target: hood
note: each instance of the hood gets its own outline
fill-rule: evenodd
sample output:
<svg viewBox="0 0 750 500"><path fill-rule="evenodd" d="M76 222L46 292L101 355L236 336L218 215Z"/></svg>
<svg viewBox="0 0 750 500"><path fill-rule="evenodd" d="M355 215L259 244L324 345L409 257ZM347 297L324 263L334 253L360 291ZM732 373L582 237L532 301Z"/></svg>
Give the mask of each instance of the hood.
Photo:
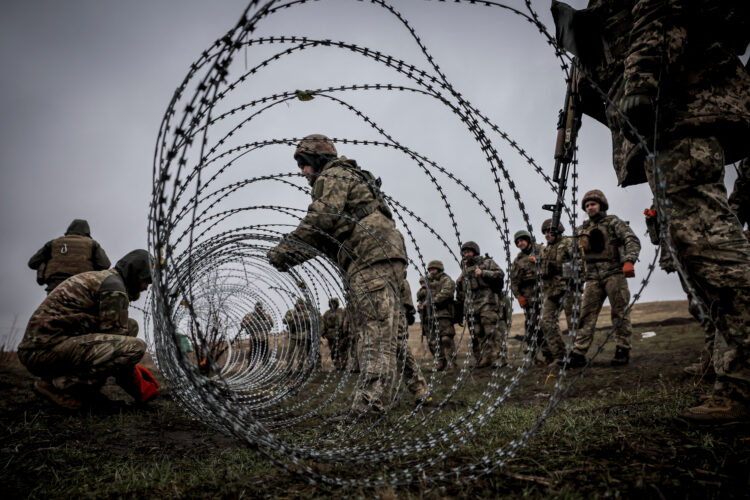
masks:
<svg viewBox="0 0 750 500"><path fill-rule="evenodd" d="M123 279L128 293L134 296L140 292L140 286L142 281L152 283L151 272L153 260L147 250L139 249L130 252L120 259L115 266L115 269Z"/></svg>
<svg viewBox="0 0 750 500"><path fill-rule="evenodd" d="M90 229L89 225L87 221L83 219L74 219L70 224L67 229L65 233L67 236L72 234L90 237Z"/></svg>

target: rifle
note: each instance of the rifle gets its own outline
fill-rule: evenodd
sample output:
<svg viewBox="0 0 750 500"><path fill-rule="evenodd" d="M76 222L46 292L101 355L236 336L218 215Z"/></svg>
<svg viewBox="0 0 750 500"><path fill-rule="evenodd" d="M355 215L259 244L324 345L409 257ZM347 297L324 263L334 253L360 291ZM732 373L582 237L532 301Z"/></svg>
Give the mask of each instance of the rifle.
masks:
<svg viewBox="0 0 750 500"><path fill-rule="evenodd" d="M557 231L560 221L563 207L565 203L565 192L567 188L568 173L569 167L573 160L578 132L581 124L581 115L578 109L579 93L578 85L579 75L578 59L574 58L571 66L571 70L567 82L567 88L563 107L559 112L557 128L557 136L554 156L555 160L553 175L553 182L557 183L557 196L555 204L546 204L542 206L543 210L552 211L552 221L550 227L550 231L553 236L557 235Z"/></svg>

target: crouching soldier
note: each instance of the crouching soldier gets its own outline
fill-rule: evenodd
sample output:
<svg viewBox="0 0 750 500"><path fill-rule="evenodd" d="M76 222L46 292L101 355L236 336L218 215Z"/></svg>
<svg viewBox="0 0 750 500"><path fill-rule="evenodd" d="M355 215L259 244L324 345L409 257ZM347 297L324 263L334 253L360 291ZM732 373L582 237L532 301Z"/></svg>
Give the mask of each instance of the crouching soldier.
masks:
<svg viewBox="0 0 750 500"><path fill-rule="evenodd" d="M99 391L109 377L114 376L117 383L138 402L144 402L156 394L158 385L149 372L137 364L145 353L146 343L137 337L138 324L128 317L129 300L138 300L141 291L145 291L151 282L151 258L146 250L134 250L118 261L114 269L81 273L66 280L52 291L33 314L28 324L23 340L18 348L19 359L31 373L41 378L34 383L34 391L60 406L74 410L96 403L104 397Z"/></svg>

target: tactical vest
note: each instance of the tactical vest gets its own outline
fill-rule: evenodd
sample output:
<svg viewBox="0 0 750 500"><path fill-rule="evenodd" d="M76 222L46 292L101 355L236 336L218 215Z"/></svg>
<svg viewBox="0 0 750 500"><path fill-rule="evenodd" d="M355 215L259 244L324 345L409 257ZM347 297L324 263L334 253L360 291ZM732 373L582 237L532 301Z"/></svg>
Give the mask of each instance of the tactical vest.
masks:
<svg viewBox="0 0 750 500"><path fill-rule="evenodd" d="M609 215L600 221L585 229L579 235L582 241L581 247L582 251L582 257L585 262L599 262L603 261L620 262L620 253L618 247L618 241L609 223L612 219Z"/></svg>
<svg viewBox="0 0 750 500"><path fill-rule="evenodd" d="M51 257L47 263L44 275L45 280L55 277L67 277L81 273L94 270L92 258L94 249L94 239L80 235L67 235L56 239L51 242Z"/></svg>

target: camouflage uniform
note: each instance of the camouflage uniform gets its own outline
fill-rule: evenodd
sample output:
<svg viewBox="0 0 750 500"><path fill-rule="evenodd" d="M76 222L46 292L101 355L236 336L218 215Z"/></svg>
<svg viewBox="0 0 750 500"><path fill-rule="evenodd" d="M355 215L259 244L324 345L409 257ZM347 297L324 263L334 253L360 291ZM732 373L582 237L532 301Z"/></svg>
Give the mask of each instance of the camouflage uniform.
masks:
<svg viewBox="0 0 750 500"><path fill-rule="evenodd" d="M735 182L733 190L728 200L730 208L737 216L741 226L750 225L750 158L746 158L740 162L738 170L738 176ZM747 231L744 233L747 235Z"/></svg>
<svg viewBox="0 0 750 500"><path fill-rule="evenodd" d="M358 322L360 368L364 373L364 383L356 390L352 407L355 412L384 411L390 403L396 368L396 349L400 311L399 290L405 267L406 253L403 237L396 227L390 211L378 187L378 181L368 172L361 169L354 160L336 156L335 146L327 137L315 134L302 140L294 154L301 168L313 167L316 172L312 179L312 201L305 216L297 228L286 236L278 246L268 252L269 261L281 271L316 256L305 250L306 244L323 252L345 272L354 302L362 318L352 318Z"/></svg>
<svg viewBox="0 0 750 500"><path fill-rule="evenodd" d="M584 270L584 286L578 332L574 342L574 354L584 356L592 343L597 320L605 299L609 298L611 309L611 317L617 349L616 359L630 358L632 328L629 315L624 313L631 298L623 269L623 262L636 263L641 248L639 240L627 223L613 215L607 215L608 203L601 191L595 190L585 194L582 200L582 207L589 201L596 201L600 206L600 211L577 228L576 235L580 244Z"/></svg>
<svg viewBox="0 0 750 500"><path fill-rule="evenodd" d="M424 276L420 276L419 281L420 287L416 294L417 301L418 305L417 310L420 318L421 338L429 338L428 311L424 306L427 294L425 280Z"/></svg>
<svg viewBox="0 0 750 500"><path fill-rule="evenodd" d="M654 162L661 173L660 180L669 201L669 233L677 255L716 326L717 335L714 359L717 378L712 403L693 409L688 418L720 418L741 410L750 416L750 294L750 246L737 219L731 212L723 183L724 165L748 157L750 149L750 75L738 58L750 41L750 2L740 0L685 2L681 0L622 0L618 2L595 0L590 3L591 13L598 18L594 25L606 27L600 33L605 49L583 57L584 70L633 121L637 122L644 109L652 115L651 123L638 128L646 133L646 144L652 144L653 114L649 101L659 93L658 149L652 163L638 143L630 139L614 106L602 104L602 99L595 95L583 103L583 111L606 123L612 132L614 164L620 185L627 186L648 181L654 192L656 184ZM710 408L717 400L726 405L723 411ZM646 106L631 105L645 102Z"/></svg>
<svg viewBox="0 0 750 500"><path fill-rule="evenodd" d="M536 287L537 279L537 265L535 261L540 258L542 251L542 244L536 243L528 246L526 251L520 251L513 261L511 269L511 291L521 303L521 296L526 302L526 307L523 307L525 322L524 328L526 342L530 345L539 345L543 343L541 329L538 330L536 344L532 340L532 335L540 316L542 302L537 298L538 292ZM514 238L516 242L524 236L531 244L531 239L526 231L518 231Z"/></svg>
<svg viewBox="0 0 750 500"><path fill-rule="evenodd" d="M463 257L462 273L457 282L456 302L463 305L464 314L472 329L472 349L478 368L489 366L501 355L498 343L498 334L497 330L500 306L497 293L503 287L504 273L491 257L480 255L478 245L473 242L467 242L462 247L462 252L469 249L474 253L474 257ZM476 270L481 270L481 274L477 276Z"/></svg>
<svg viewBox="0 0 750 500"><path fill-rule="evenodd" d="M430 316L434 313L436 322L428 320L430 327L428 339L431 351L438 362L437 370L442 370L446 368L450 359L453 359L452 365L456 364L455 359L456 353L454 341L455 334L454 321L454 301L455 283L443 270L443 264L439 261L430 261L427 269L437 269L438 273L428 275L428 285L430 289L430 293L426 295L427 300L424 306Z"/></svg>
<svg viewBox="0 0 750 500"><path fill-rule="evenodd" d="M573 239L562 235L564 229L560 225L554 242L546 244L541 253L541 269L544 286L544 300L542 310L541 327L544 337L542 351L548 361L555 359L562 359L565 352L565 341L559 327L559 313L564 309L569 332L573 327L573 294L569 293L568 285L572 285L570 280L563 276L563 266L572 265L574 257ZM548 229L551 223L551 219L547 219L541 228L543 233Z"/></svg>
<svg viewBox="0 0 750 500"><path fill-rule="evenodd" d="M243 319L241 325L250 337L251 346L251 355L254 359L263 364L267 362L269 358L269 354L268 343L270 334L273 327L273 320L270 315L266 312L260 303L257 303L253 312L247 314Z"/></svg>
<svg viewBox="0 0 750 500"><path fill-rule="evenodd" d="M37 284L46 284L46 290L48 294L68 277L84 272L107 269L110 265L110 261L100 244L90 237L90 230L87 220L75 219L69 226L64 236L48 242L29 259L28 266L37 271Z"/></svg>
<svg viewBox="0 0 750 500"><path fill-rule="evenodd" d="M312 331L313 327L310 312L302 299L299 299L294 308L287 311L282 321L286 325L289 335L289 343L287 353L287 365L290 370L297 372L310 369L313 367L306 366L314 348L313 343Z"/></svg>
<svg viewBox="0 0 750 500"><path fill-rule="evenodd" d="M336 370L343 370L346 365L349 347L349 339L344 329L345 317L345 313L343 309L339 307L338 299L332 298L329 302L331 309L325 312L323 316L322 329L323 327L322 336L326 338L329 346L332 362Z"/></svg>
<svg viewBox="0 0 750 500"><path fill-rule="evenodd" d="M397 351L397 371L403 366L403 377L407 384L408 390L414 395L416 399L421 401L426 397L428 388L420 368L416 361L408 344L408 326L414 323L415 315L415 310L411 296L411 290L408 281L404 279L400 290L401 300L403 311L399 328Z"/></svg>
<svg viewBox="0 0 750 500"><path fill-rule="evenodd" d="M19 359L31 373L40 377L60 394L76 394L80 397L89 397L101 388L109 376L114 376L119 384L132 395L134 390L132 378L135 366L145 353L146 343L136 337L139 325L128 317L129 298L138 298L141 281L150 282L150 259L145 249L130 253L118 262L114 269L81 273L68 279L50 293L30 318L24 337L18 348Z"/></svg>
<svg viewBox="0 0 750 500"><path fill-rule="evenodd" d="M494 341L494 345L498 347L498 353L497 360L501 365L507 363L507 344L508 326L512 316L512 307L510 298L507 294L503 293L497 295L496 299L498 304L498 318L496 330L497 337Z"/></svg>

